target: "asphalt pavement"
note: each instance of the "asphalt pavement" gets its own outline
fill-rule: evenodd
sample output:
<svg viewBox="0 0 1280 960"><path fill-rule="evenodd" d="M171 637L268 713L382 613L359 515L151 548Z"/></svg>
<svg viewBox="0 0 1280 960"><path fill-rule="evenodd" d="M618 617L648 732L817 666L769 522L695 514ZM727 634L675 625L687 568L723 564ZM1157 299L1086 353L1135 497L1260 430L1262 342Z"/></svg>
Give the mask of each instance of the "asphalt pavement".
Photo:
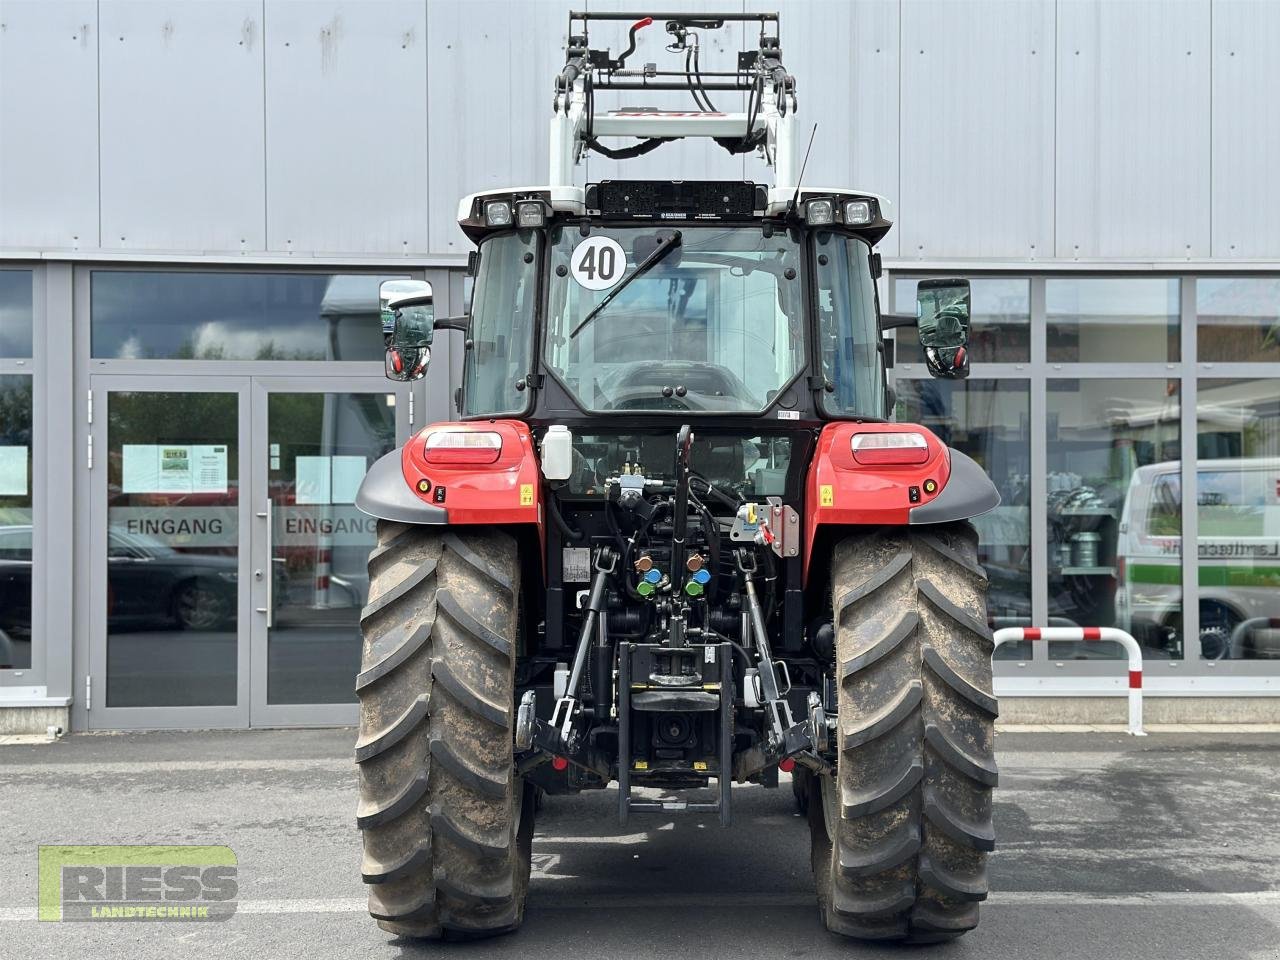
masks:
<svg viewBox="0 0 1280 960"><path fill-rule="evenodd" d="M360 842L354 826L355 786L351 730L271 731L76 735L54 744L0 746L0 956L7 958L253 958L257 960L444 957L605 958L840 957L1140 960L1277 960L1280 956L1280 734L1160 734L1141 739L1106 733L998 735L997 851L991 859L991 893L977 931L939 948L898 948L848 943L823 932L814 903L805 820L795 814L790 789L735 788L735 825L726 830L705 816L664 815L617 827L613 791L548 800L538 819L527 921L517 935L471 944L422 944L389 936L367 919L359 876ZM240 897L237 915L220 923L40 923L35 916L37 846L41 844L229 844L239 857Z"/></svg>

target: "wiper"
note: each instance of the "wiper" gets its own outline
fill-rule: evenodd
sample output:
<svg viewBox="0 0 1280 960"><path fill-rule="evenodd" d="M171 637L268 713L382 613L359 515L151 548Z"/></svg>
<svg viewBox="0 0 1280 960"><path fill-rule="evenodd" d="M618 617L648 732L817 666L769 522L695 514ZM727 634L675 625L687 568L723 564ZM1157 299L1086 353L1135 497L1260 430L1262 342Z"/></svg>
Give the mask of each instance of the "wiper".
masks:
<svg viewBox="0 0 1280 960"><path fill-rule="evenodd" d="M570 333L570 339L574 338L622 292L629 284L661 262L672 250L680 246L682 241L682 234L680 230L673 230L669 238L662 242L642 261L638 264L635 270L608 293L596 307L592 309Z"/></svg>

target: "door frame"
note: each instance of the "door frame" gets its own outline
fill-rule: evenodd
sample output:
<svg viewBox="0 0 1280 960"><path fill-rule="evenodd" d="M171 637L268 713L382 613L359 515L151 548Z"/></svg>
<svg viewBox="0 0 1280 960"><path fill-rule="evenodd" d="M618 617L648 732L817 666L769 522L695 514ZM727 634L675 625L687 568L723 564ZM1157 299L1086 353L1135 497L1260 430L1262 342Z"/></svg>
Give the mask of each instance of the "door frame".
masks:
<svg viewBox="0 0 1280 960"><path fill-rule="evenodd" d="M250 386L250 438L254 448L248 458L250 473L248 484L250 507L250 570L271 570L267 509L269 448L268 413L270 395L283 393L304 394L346 393L395 394L395 448L404 445L416 424L410 423L410 412L421 406L420 383L400 383L378 376L355 374L319 377L281 376L270 375L254 376ZM252 579L250 592L253 598L248 615L249 676L248 725L254 727L355 726L359 707L354 699L349 703L270 704L267 700L268 678L267 576L260 581Z"/></svg>
<svg viewBox="0 0 1280 960"><path fill-rule="evenodd" d="M249 534L251 521L248 475L251 465L250 378L246 376L214 376L186 377L163 375L100 374L89 377L92 405L88 450L98 451L88 472L89 510L86 567L88 574L88 693L87 728L91 730L140 729L238 728L249 726L249 623L251 590L237 590L236 644L236 703L218 706L181 706L107 707L106 702L107 662L107 508L106 458L108 454L109 397L111 393L132 392L231 393L237 397L238 491L238 584L249 583L251 547Z"/></svg>

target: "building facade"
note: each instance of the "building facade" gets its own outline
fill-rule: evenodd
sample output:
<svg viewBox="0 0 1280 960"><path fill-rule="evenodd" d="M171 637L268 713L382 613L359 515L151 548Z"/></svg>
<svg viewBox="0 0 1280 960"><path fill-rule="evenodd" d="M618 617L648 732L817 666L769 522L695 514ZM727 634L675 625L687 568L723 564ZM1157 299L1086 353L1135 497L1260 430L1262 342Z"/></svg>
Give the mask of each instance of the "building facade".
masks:
<svg viewBox="0 0 1280 960"><path fill-rule="evenodd" d="M407 386L384 380L375 294L380 277L430 279L441 311L464 312L467 241L453 219L462 194L545 179L552 80L562 60L568 5L544 0L0 0L0 730L352 723L369 523L351 504L366 465L426 423L449 416L461 371L461 338L443 333L428 380ZM784 62L797 78L802 121L818 123L804 181L864 188L894 200L898 223L883 243L882 306L910 311L919 278L962 274L973 281L972 377L954 384L930 380L910 339L900 339L892 377L899 419L924 423L984 465L1002 490L1003 506L980 522L996 624L1121 625L1144 644L1150 719L1276 721L1280 709L1280 521L1280 180L1272 172L1280 138L1280 69L1268 39L1280 34L1280 5L1252 0L779 0L745 7L780 10ZM1001 649L995 671L1007 718L1107 719L1123 714L1122 654L1097 644L1038 644ZM760 161L678 142L634 161L589 158L579 169L583 181L637 177L767 179ZM664 37L655 25L638 56L660 61ZM705 62L739 49L709 35Z"/></svg>

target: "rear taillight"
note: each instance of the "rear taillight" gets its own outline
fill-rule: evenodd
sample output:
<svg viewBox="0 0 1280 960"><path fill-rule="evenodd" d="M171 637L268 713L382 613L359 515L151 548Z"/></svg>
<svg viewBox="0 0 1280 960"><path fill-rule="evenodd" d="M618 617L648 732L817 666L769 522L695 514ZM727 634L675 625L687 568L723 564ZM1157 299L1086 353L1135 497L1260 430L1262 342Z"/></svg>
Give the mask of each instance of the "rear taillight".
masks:
<svg viewBox="0 0 1280 960"><path fill-rule="evenodd" d="M486 464L498 461L502 446L501 434L494 432L451 431L436 431L427 436L424 443L424 455L427 462L438 464Z"/></svg>
<svg viewBox="0 0 1280 960"><path fill-rule="evenodd" d="M851 439L851 451L856 462L868 465L901 464L924 464L929 458L928 444L923 434L912 432L864 432L854 434Z"/></svg>

